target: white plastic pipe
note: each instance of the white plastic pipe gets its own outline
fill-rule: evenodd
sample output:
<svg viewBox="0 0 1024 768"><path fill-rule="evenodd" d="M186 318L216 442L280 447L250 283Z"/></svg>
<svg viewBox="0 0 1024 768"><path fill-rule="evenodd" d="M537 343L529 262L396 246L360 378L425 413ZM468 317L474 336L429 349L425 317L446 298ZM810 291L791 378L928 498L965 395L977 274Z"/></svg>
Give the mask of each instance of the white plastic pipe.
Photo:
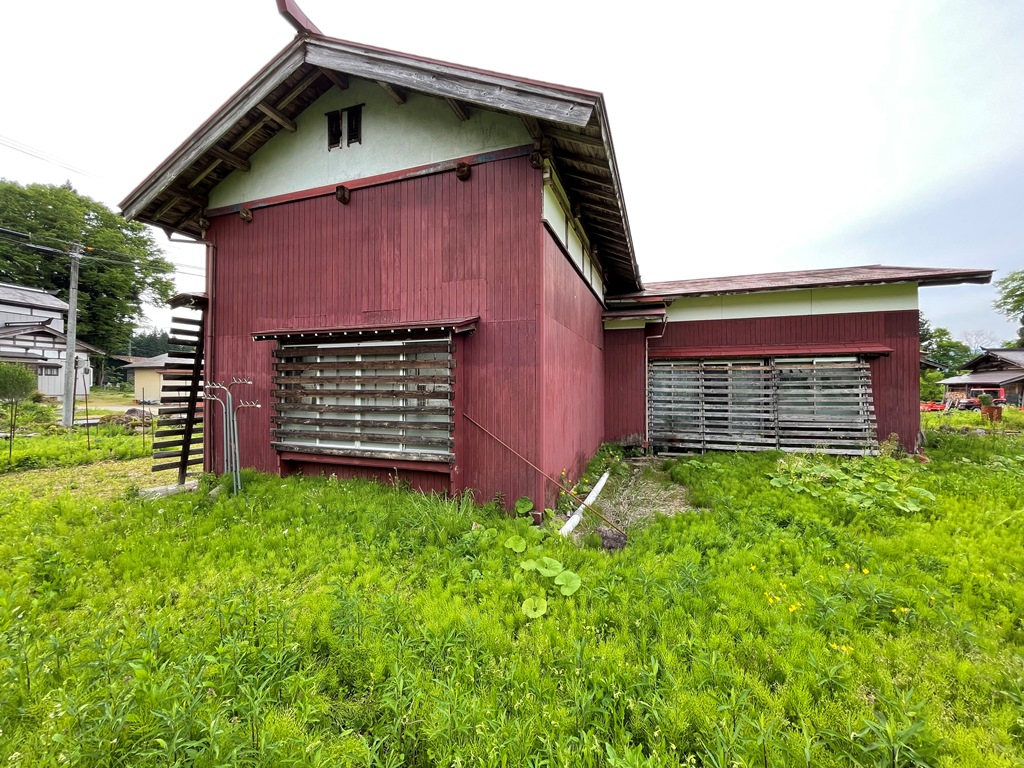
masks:
<svg viewBox="0 0 1024 768"><path fill-rule="evenodd" d="M605 472L599 480L581 505L575 511L559 532L563 536L568 536L577 526L582 519L584 510L595 502L597 498L604 486L609 476L609 472Z"/></svg>

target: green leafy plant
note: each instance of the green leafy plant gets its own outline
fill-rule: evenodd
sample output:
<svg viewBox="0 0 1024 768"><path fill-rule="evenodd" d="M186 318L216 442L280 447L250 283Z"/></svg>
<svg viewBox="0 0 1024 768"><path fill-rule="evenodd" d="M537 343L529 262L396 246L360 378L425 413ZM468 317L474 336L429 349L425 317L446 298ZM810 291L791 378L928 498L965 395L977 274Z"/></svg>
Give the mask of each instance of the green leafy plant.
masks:
<svg viewBox="0 0 1024 768"><path fill-rule="evenodd" d="M523 601L521 608L522 612L530 619L538 618L546 613L547 609L547 602L545 598L541 597L530 597Z"/></svg>
<svg viewBox="0 0 1024 768"><path fill-rule="evenodd" d="M0 362L0 401L8 407L8 462L12 459L18 412L18 406L32 394L36 386L36 376L30 369L25 366L13 363Z"/></svg>

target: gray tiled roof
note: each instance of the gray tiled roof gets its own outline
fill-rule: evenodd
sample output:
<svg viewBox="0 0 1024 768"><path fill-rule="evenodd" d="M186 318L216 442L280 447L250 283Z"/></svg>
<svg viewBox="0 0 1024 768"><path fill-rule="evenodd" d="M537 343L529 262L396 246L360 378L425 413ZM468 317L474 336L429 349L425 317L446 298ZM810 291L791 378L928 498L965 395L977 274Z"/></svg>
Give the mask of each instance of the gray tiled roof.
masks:
<svg viewBox="0 0 1024 768"><path fill-rule="evenodd" d="M42 290L18 286L4 283L0 283L0 304L9 304L47 309L57 311L68 311L68 304L55 296Z"/></svg>

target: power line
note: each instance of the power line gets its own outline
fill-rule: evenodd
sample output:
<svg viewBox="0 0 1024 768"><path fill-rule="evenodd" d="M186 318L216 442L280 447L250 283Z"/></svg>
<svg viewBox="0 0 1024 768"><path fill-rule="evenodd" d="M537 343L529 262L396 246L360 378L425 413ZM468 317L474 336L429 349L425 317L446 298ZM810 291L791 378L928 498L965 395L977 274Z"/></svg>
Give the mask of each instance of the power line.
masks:
<svg viewBox="0 0 1024 768"><path fill-rule="evenodd" d="M8 137L0 135L0 144L16 151L59 166L78 174L90 177L93 175L86 171L66 163L53 156L24 144Z"/></svg>
<svg viewBox="0 0 1024 768"><path fill-rule="evenodd" d="M31 234L0 228L0 241L31 250L45 255L58 256L70 256L67 251L33 242ZM131 255L105 249L88 248L86 252L82 254L82 259L137 267L139 258ZM174 273L192 277L205 277L205 271L200 271L200 267L162 259L174 267ZM73 243L55 238L50 238L53 242L64 243L70 247L74 247ZM119 259L96 255L97 250L102 253L124 257ZM22 237L28 240L22 240L4 236L8 234Z"/></svg>

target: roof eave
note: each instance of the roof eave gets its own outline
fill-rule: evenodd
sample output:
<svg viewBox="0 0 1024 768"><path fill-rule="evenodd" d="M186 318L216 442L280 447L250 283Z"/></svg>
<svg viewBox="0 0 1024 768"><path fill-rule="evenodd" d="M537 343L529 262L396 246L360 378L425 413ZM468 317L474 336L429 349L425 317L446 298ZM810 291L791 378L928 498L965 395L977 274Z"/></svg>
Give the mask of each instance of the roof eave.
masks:
<svg viewBox="0 0 1024 768"><path fill-rule="evenodd" d="M186 169L214 145L233 123L237 121L262 100L284 79L291 75L304 61L303 50L307 38L297 37L244 85L201 125L124 199L119 206L125 219L134 219L168 186ZM154 222L146 222L163 228L167 225Z"/></svg>

